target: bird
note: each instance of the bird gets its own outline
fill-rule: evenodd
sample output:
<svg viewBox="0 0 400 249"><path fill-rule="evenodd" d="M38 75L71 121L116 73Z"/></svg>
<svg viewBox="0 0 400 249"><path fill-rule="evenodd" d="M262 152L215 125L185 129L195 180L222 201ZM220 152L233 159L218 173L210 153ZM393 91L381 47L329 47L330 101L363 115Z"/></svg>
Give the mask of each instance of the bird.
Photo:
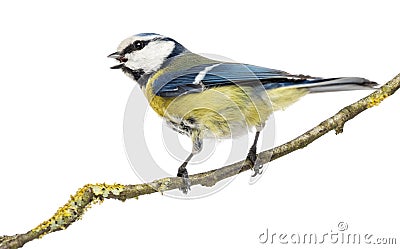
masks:
<svg viewBox="0 0 400 249"><path fill-rule="evenodd" d="M344 77L326 78L316 77L300 74L292 74L279 70L247 64L210 59L192 52L175 40L169 37L154 33L139 33L123 40L119 45L116 52L112 53L107 57L117 60L117 64L110 69L119 69L139 85L149 104L156 113L163 118L172 129L191 138L192 148L186 159L178 168L177 176L182 179L181 191L186 194L190 191L190 183L187 166L191 159L202 150L204 138L234 138L244 134L251 130L255 131L254 141L249 149L246 159L251 162L254 177L262 172L262 165L256 164L257 154L257 145L260 133L264 127L268 119L274 111L283 110L307 94L340 91L372 89L376 87L378 83L359 77Z"/></svg>

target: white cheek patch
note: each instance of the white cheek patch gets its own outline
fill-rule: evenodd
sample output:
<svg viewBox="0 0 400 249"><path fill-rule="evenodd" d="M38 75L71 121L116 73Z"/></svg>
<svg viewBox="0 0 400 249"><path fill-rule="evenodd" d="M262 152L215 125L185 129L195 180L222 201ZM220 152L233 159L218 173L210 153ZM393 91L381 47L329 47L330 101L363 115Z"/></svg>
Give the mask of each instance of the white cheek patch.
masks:
<svg viewBox="0 0 400 249"><path fill-rule="evenodd" d="M152 72L158 70L164 62L166 58L170 55L174 48L176 44L172 41L166 41L161 40L159 41L152 41L148 44L141 50L135 51L131 54L127 54L126 57L128 60L124 65L134 70L141 69L146 73Z"/></svg>

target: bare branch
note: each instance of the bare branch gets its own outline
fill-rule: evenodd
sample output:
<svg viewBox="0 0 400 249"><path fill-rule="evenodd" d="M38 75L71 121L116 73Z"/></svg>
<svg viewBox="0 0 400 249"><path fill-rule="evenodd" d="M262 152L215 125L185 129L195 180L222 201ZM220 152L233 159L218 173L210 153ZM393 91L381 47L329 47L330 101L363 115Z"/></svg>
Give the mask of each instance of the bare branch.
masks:
<svg viewBox="0 0 400 249"><path fill-rule="evenodd" d="M156 180L150 183L146 183L133 185L110 184L87 184L77 191L64 206L60 207L52 217L26 233L12 236L4 236L0 237L0 249L19 248L26 243L35 239L40 238L49 233L65 229L81 217L93 204L100 203L106 199L115 199L123 201L143 195L166 191L179 188L182 183L181 179L176 177L169 177ZM261 163L266 163L286 155L294 151L305 147L320 137L332 130L338 134L342 132L345 123L367 109L377 105L386 98L398 90L400 86L400 74L371 94L364 98L342 109L333 116L296 138L284 144L260 153L258 157ZM212 186L222 180L250 169L252 165L247 161L241 161L228 166L206 172L193 175L190 176L191 184L195 185Z"/></svg>

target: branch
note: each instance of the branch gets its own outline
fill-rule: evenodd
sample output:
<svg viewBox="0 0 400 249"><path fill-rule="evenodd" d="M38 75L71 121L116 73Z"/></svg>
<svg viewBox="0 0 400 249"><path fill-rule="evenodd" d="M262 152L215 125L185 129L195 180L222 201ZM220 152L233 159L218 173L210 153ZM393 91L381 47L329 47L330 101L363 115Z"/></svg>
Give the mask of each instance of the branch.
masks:
<svg viewBox="0 0 400 249"><path fill-rule="evenodd" d="M137 198L142 195L151 194L157 192L162 192L179 188L182 183L181 178L175 177L167 177L147 183L132 185L110 184L88 184L79 189L64 206L60 207L52 217L26 233L9 236L0 236L0 249L19 248L26 243L35 239L40 238L49 233L65 229L73 223L81 218L85 212L94 204L100 203L107 199L115 199L123 201L133 198ZM294 151L305 147L320 137L332 130L335 130L336 134L343 132L343 127L345 123L367 109L377 105L386 98L396 92L400 87L400 73L397 76L368 96L342 109L333 116L325 120L315 127L296 138L282 145L262 152L258 154L258 159L263 164L286 155ZM250 169L252 164L248 161L242 161L221 168L202 173L191 175L190 180L192 185L212 186L222 180Z"/></svg>

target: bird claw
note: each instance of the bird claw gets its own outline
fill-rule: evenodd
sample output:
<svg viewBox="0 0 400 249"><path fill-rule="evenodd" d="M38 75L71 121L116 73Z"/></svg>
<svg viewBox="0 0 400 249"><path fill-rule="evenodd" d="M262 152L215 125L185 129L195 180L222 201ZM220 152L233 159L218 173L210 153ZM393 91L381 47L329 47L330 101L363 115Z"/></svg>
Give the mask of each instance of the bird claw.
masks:
<svg viewBox="0 0 400 249"><path fill-rule="evenodd" d="M261 175L263 172L263 166L262 164L258 164L256 163L253 167L253 175L252 173L251 177L256 177L257 175Z"/></svg>
<svg viewBox="0 0 400 249"><path fill-rule="evenodd" d="M257 155L255 151L251 150L250 150L247 156L247 159L251 162L252 166L253 174L252 173L251 177L254 177L258 175L261 175L263 171L263 169L262 171L263 165L258 163L257 160Z"/></svg>
<svg viewBox="0 0 400 249"><path fill-rule="evenodd" d="M191 190L190 187L190 182L188 173L186 169L186 167L181 167L183 166L179 167L177 175L179 177L181 177L182 181L182 186L179 187L179 190L183 192L182 193L186 195Z"/></svg>
<svg viewBox="0 0 400 249"><path fill-rule="evenodd" d="M183 194L187 195L190 190L191 190L190 187L190 182L189 178L182 177L183 185L180 187L179 188L180 192L181 190Z"/></svg>

